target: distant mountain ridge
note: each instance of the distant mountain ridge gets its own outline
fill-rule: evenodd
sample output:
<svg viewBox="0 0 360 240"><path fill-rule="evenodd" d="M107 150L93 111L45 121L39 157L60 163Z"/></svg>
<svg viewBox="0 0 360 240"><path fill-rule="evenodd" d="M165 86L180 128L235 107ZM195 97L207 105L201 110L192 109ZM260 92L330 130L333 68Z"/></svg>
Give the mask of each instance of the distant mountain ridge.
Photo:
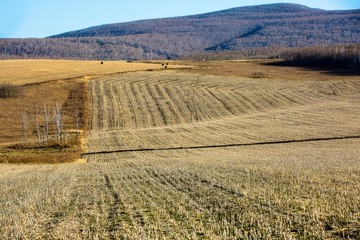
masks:
<svg viewBox="0 0 360 240"><path fill-rule="evenodd" d="M168 18L144 20L122 23L107 24L59 34L44 39L0 40L0 57L23 56L58 58L99 59L172 59L199 52L224 51L279 46L291 48L327 44L360 43L360 10L332 11L311 8L296 4L280 3L234 8L208 13L188 16Z"/></svg>
<svg viewBox="0 0 360 240"><path fill-rule="evenodd" d="M237 19L239 20L251 18L253 14L253 20L260 17L258 15L262 16L268 14L277 14L284 13L291 14L300 13L302 14L307 13L324 12L324 10L310 8L302 5L280 3L282 4L273 4L233 8L209 13L193 15L181 17L177 17L157 19L141 20L131 22L107 24L96 26L74 31L58 34L59 35L50 36L50 38L65 37L108 37L143 34L158 33L158 34L165 33L170 33L182 31L187 32L187 31L192 32L189 28L190 24L195 24L194 27L201 27L202 21L199 21L197 25L193 20L199 20L206 19L210 25L219 20L219 18L223 18L223 21ZM173 26L173 28L164 28L165 26Z"/></svg>

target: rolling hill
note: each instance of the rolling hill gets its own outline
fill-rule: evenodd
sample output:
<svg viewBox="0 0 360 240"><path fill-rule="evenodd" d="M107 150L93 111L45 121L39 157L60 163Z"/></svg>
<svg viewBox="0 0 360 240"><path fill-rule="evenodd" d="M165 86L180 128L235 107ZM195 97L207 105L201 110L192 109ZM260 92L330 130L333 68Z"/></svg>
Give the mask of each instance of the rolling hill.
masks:
<svg viewBox="0 0 360 240"><path fill-rule="evenodd" d="M210 13L180 17L146 20L102 25L60 34L42 39L0 39L0 58L57 58L80 59L126 59L130 60L143 59L175 59L183 56L200 52L223 51L258 48L263 47L284 47L289 48L329 44L360 43L360 10L330 11L309 8L305 6L294 4L282 3L234 8Z"/></svg>

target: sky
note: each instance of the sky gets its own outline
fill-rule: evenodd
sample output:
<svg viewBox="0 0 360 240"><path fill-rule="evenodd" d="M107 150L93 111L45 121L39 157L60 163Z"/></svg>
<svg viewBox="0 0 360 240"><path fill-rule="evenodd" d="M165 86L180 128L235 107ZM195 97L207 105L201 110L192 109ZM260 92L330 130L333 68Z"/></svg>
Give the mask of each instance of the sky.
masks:
<svg viewBox="0 0 360 240"><path fill-rule="evenodd" d="M131 1L121 0L1 0L0 5L0 38L29 38L33 37L38 38L45 37L66 32L104 24L113 23L125 22L146 19L181 16L204 13L236 7L262 4L266 4L284 2L302 4L314 8L318 8L328 10L360 9L360 0L296 0L280 0L276 1L266 0L170 0L164 0L160 1L156 0L135 0Z"/></svg>

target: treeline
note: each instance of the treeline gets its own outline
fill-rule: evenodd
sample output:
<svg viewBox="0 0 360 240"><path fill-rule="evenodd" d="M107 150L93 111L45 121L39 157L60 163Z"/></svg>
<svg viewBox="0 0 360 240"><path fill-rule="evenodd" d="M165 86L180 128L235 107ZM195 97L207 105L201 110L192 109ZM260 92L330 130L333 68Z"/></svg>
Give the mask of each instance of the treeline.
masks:
<svg viewBox="0 0 360 240"><path fill-rule="evenodd" d="M251 59L276 59L275 64L279 65L296 66L323 67L340 68L360 71L360 44L339 44L337 45L326 45L302 48L292 48L279 46L248 49L228 51L217 51L205 52L190 54L181 58L181 60L194 61L238 60Z"/></svg>
<svg viewBox="0 0 360 240"><path fill-rule="evenodd" d="M65 59L88 60L127 60L150 59L161 59L176 58L177 55L143 44L124 40L118 37L101 37L89 38L61 38L51 39L47 38L43 39L0 39L0 59L21 59L25 58L40 59Z"/></svg>
<svg viewBox="0 0 360 240"><path fill-rule="evenodd" d="M286 47L277 46L273 46L271 47L267 47L251 48L239 50L232 50L212 51L195 53L184 56L180 58L181 60L194 61L205 61L228 60L233 60L256 59L262 59L273 58L277 53L282 52L291 48Z"/></svg>
<svg viewBox="0 0 360 240"><path fill-rule="evenodd" d="M275 55L274 57L284 59L279 64L294 66L310 66L323 67L340 68L349 69L353 70L360 71L360 44L353 44L351 45L344 45L322 46L303 48L287 50Z"/></svg>

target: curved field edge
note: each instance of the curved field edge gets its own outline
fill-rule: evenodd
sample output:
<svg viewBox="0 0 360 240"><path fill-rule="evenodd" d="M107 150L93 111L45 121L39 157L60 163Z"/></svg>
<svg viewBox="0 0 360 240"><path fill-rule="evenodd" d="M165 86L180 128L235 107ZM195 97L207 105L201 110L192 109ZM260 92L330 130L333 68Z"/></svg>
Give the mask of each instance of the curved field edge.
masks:
<svg viewBox="0 0 360 240"><path fill-rule="evenodd" d="M143 70L151 70L164 69L161 63L141 63L114 61L100 63L99 61L77 61L55 60L1 60L0 65L3 70L0 74L0 82L15 84L21 89L21 94L12 98L0 99L1 112L0 117L0 162L5 163L58 163L71 162L80 158L80 154L83 150L85 129L87 125L87 99L88 95L87 86L89 80L95 76L112 74L120 72L127 72ZM42 142L49 137L43 133L45 116L43 112L45 107L49 110L47 117L50 124L53 120L53 112L57 103L60 107L63 119L64 134L69 135L69 139L60 143L54 140L47 143L37 143L35 128L39 128ZM22 113L26 113L27 129L23 129ZM54 127L52 123L49 127L50 134L54 134ZM171 64L167 68L185 67ZM40 127L35 127L37 120ZM39 116L35 117L38 111ZM77 110L77 116L74 115Z"/></svg>

